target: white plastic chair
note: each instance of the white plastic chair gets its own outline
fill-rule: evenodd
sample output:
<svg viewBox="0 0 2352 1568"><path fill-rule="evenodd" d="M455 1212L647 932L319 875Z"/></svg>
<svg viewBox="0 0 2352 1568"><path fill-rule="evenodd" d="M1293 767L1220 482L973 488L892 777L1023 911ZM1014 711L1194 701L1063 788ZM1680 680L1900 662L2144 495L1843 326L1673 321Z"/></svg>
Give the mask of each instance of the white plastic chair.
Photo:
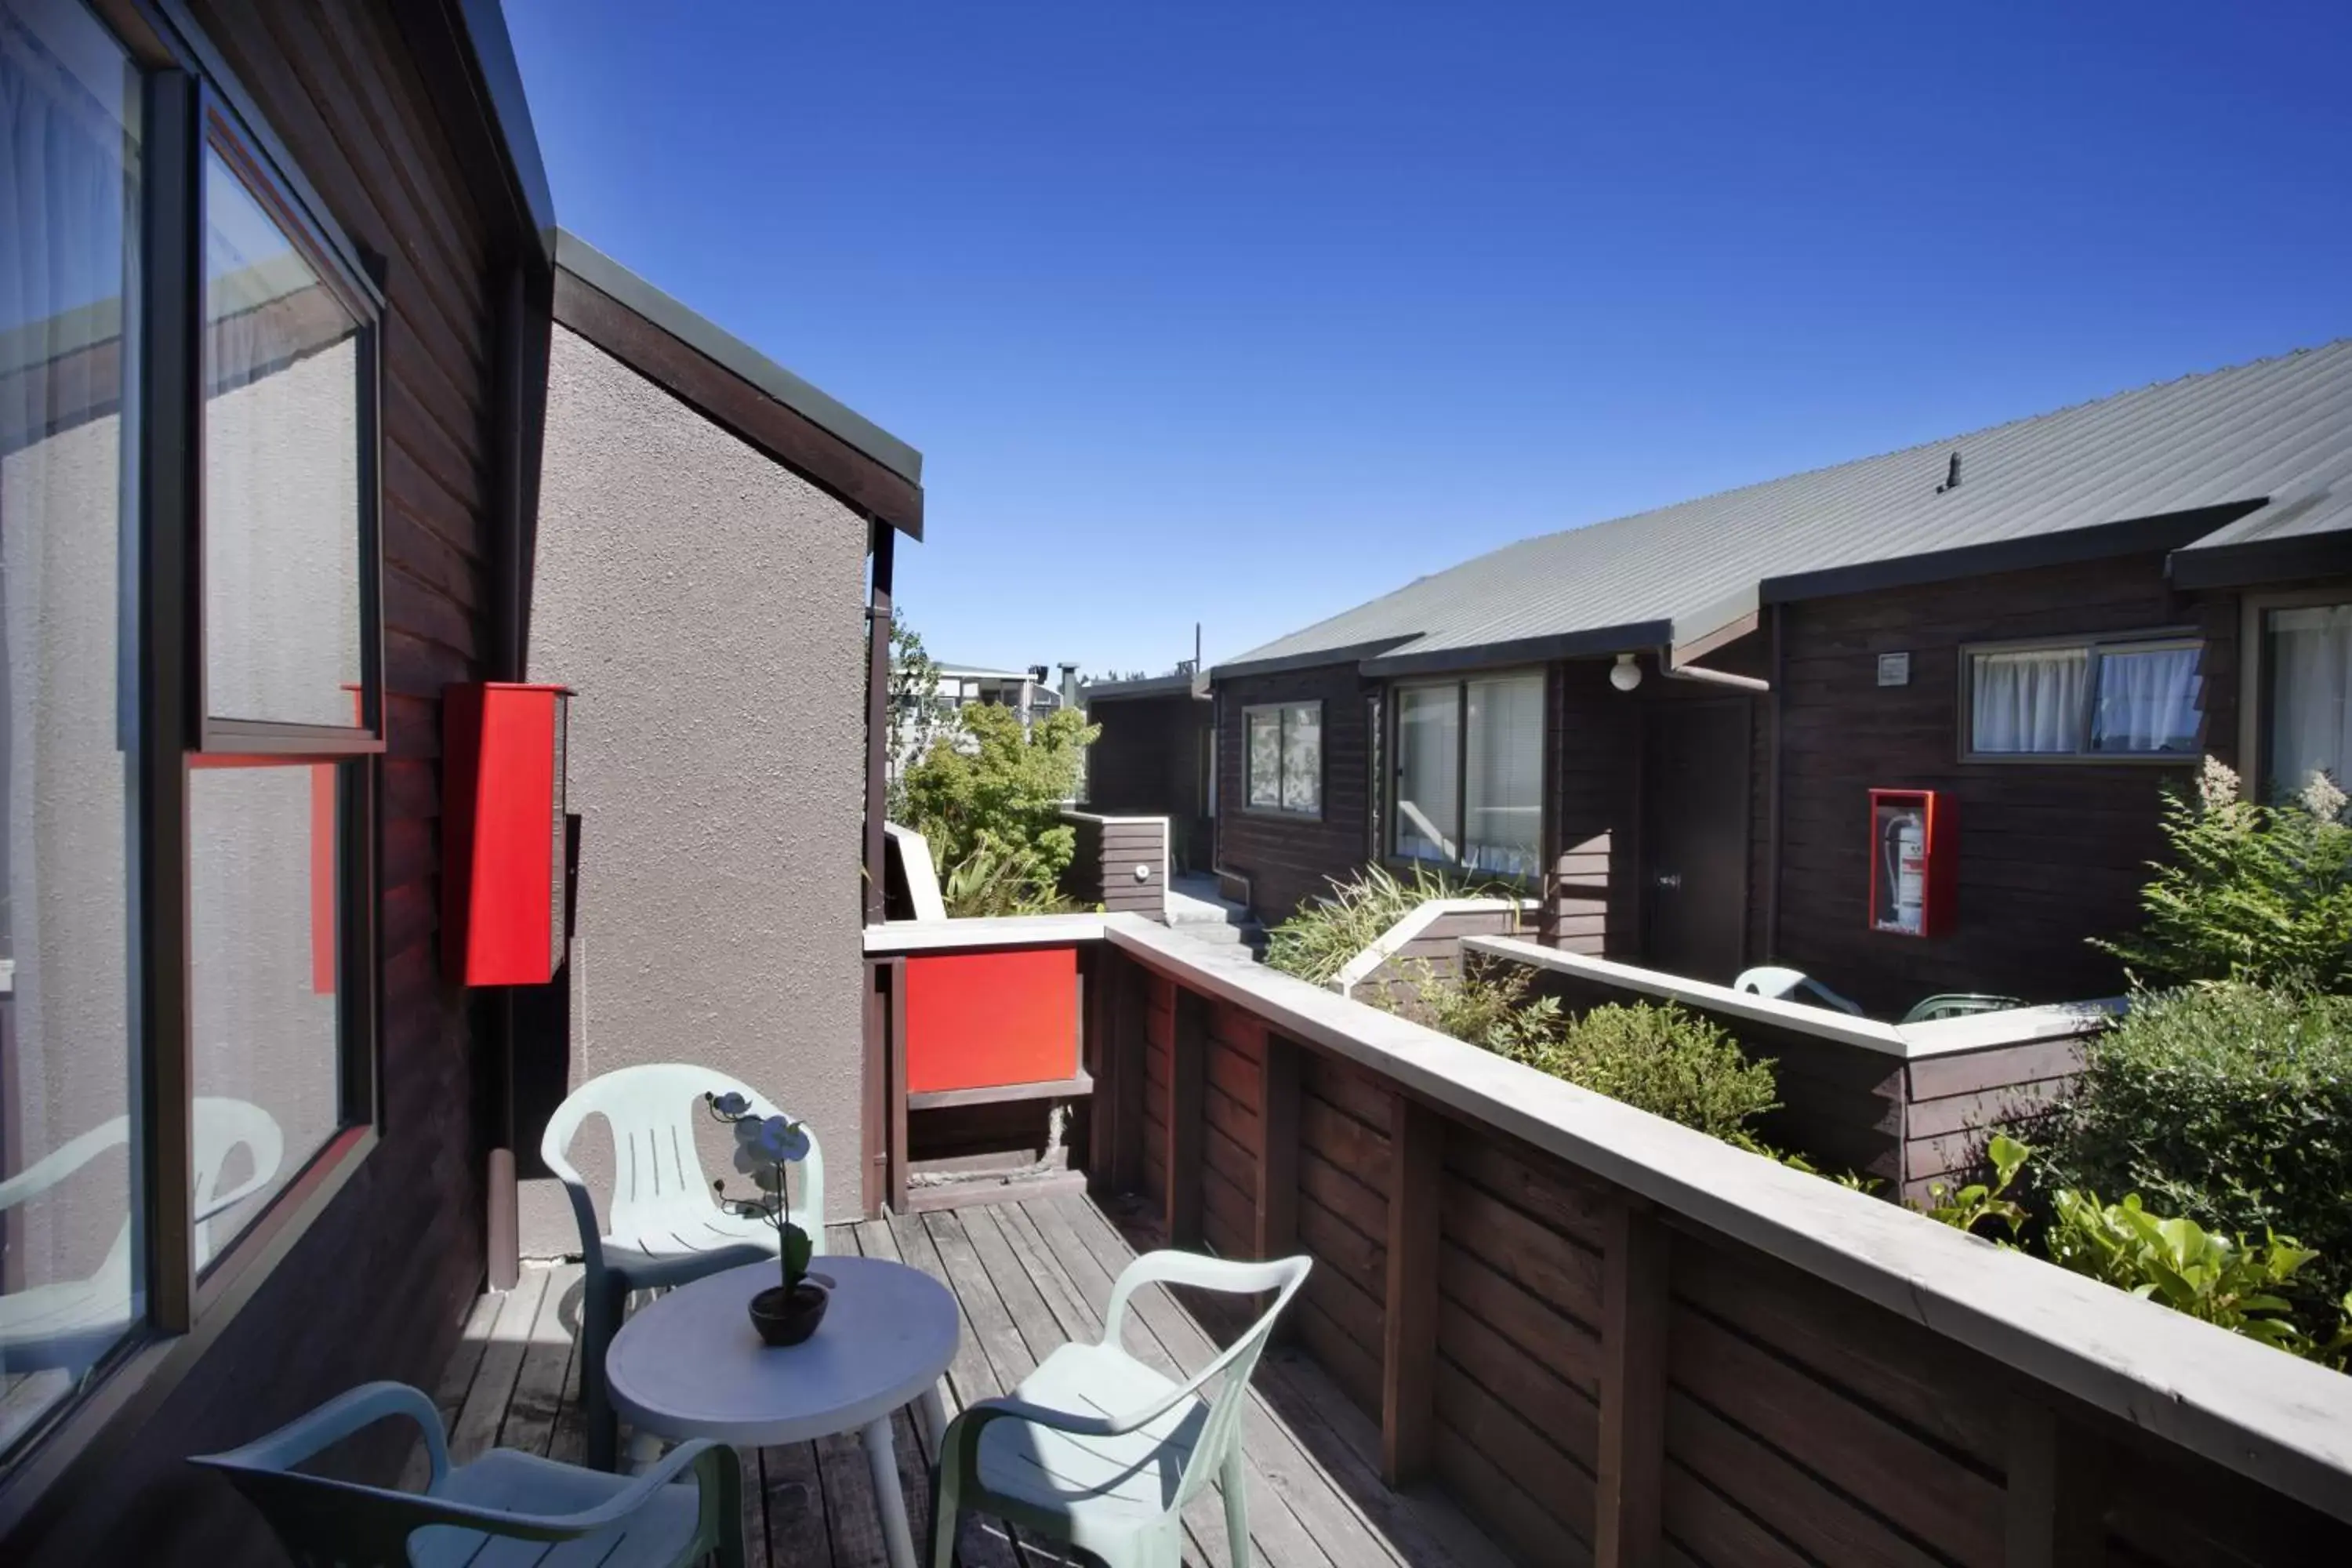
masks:
<svg viewBox="0 0 2352 1568"><path fill-rule="evenodd" d="M132 1226L127 1217L97 1271L84 1279L38 1285L0 1297L0 1367L13 1373L58 1367L78 1373L104 1352L128 1326L133 1296ZM198 1096L193 1103L192 1148L194 1260L200 1268L214 1256L213 1221L273 1183L283 1160L283 1133L268 1110L241 1100ZM79 1170L130 1140L130 1121L126 1115L115 1117L68 1141L0 1184L0 1212L17 1207L60 1185ZM220 1185L232 1156L239 1148L247 1151L251 1173L230 1187Z"/></svg>
<svg viewBox="0 0 2352 1568"><path fill-rule="evenodd" d="M745 1568L740 1464L732 1448L702 1440L683 1444L640 1479L617 1478L512 1449L494 1448L471 1463L451 1468L440 1416L427 1395L404 1384L384 1381L352 1389L262 1438L230 1452L192 1458L192 1463L221 1472L260 1510L295 1562L352 1568L488 1568L491 1564L530 1564L537 1568L675 1568L715 1553L723 1568ZM430 1458L430 1478L423 1494L368 1486L301 1472L295 1468L350 1434L392 1416L407 1416L420 1426Z"/></svg>
<svg viewBox="0 0 2352 1568"><path fill-rule="evenodd" d="M1251 1264L1162 1250L1139 1258L1121 1273L1108 1304L1101 1343L1058 1347L1007 1396L977 1402L958 1415L942 1438L931 1525L933 1568L951 1568L957 1521L962 1510L989 1513L1094 1554L1111 1568L1181 1568L1181 1510L1214 1476L1223 1489L1232 1568L1247 1568L1250 1557L1241 1428L1250 1379L1276 1321L1309 1273L1307 1257ZM1135 1289L1159 1281L1234 1295L1278 1291L1270 1309L1222 1354L1180 1385L1128 1355L1119 1343L1122 1322ZM1223 1380L1213 1396L1201 1392L1219 1377Z"/></svg>
<svg viewBox="0 0 2352 1568"><path fill-rule="evenodd" d="M541 1140L541 1161L567 1189L580 1236L584 1268L581 1336L582 1405L590 1463L611 1469L617 1454L617 1423L607 1400L604 1362L632 1291L675 1286L778 1254L777 1233L763 1218L736 1215L719 1206L697 1150L698 1126L708 1120L704 1094L737 1092L762 1117L781 1113L766 1098L723 1073L686 1064L648 1064L614 1069L579 1087L553 1112ZM608 1225L601 1230L588 1184L567 1159L571 1143L589 1116L604 1117L614 1134L615 1178ZM818 1254L824 1250L823 1160L813 1129L806 1159L800 1164L801 1198L793 1210ZM748 1192L750 1184L730 1170L727 1178Z"/></svg>
<svg viewBox="0 0 2352 1568"><path fill-rule="evenodd" d="M1798 969L1766 964L1744 970L1734 981L1734 990L1803 1004L1826 1006L1860 1017L1864 1009Z"/></svg>

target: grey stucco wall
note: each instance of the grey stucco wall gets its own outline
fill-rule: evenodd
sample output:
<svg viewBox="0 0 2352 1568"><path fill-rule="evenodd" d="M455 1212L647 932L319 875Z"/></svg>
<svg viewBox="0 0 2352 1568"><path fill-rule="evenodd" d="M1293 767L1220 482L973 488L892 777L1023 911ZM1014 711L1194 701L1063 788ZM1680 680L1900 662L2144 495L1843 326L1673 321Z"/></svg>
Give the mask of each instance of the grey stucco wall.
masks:
<svg viewBox="0 0 2352 1568"><path fill-rule="evenodd" d="M570 963L572 1085L630 1063L678 1060L715 1068L751 1084L817 1131L825 1157L830 1215L845 1218L856 1211L861 1081L860 840L864 779L864 523L853 511L561 325L554 331L530 656L531 678L572 685L568 774L572 808L583 817L578 920ZM525 1183L521 1237L527 1256L576 1249L577 1232L556 1183ZM609 1181L610 1143L593 1122L573 1156L601 1196ZM733 1176L715 1136L704 1143L709 1173Z"/></svg>

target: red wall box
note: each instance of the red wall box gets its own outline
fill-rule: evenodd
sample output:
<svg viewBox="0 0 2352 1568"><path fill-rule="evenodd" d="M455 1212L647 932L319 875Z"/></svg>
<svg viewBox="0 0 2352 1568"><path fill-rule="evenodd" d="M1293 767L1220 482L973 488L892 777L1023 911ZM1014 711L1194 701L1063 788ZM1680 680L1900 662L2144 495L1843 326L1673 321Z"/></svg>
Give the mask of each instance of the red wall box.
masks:
<svg viewBox="0 0 2352 1568"><path fill-rule="evenodd" d="M910 1094L1071 1080L1079 1071L1077 959L1072 948L909 957L906 964L906 1088Z"/></svg>
<svg viewBox="0 0 2352 1568"><path fill-rule="evenodd" d="M1951 931L1958 868L1955 815L1950 795L1938 791L1874 788L1869 791L1869 854L1871 872L1866 918L1873 931L1902 936L1933 938Z"/></svg>
<svg viewBox="0 0 2352 1568"><path fill-rule="evenodd" d="M562 963L565 933L565 746L569 689L545 684L490 682L448 686L444 691L443 889L443 966L446 977L467 985L538 984L549 981Z"/></svg>

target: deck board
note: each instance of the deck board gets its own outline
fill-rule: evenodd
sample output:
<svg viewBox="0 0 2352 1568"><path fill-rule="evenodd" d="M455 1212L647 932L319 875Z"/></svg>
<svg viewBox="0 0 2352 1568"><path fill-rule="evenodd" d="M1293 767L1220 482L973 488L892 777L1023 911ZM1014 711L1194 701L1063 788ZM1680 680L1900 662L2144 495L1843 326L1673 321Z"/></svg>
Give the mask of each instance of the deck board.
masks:
<svg viewBox="0 0 2352 1568"><path fill-rule="evenodd" d="M945 1382L948 1410L1002 1393L1066 1339L1097 1337L1116 1275L1155 1235L1148 1221L1122 1211L1116 1219L1086 1197L1064 1194L991 1207L940 1211L831 1227L829 1252L894 1258L939 1277L957 1294L963 1335ZM1434 1489L1392 1492L1377 1480L1377 1431L1302 1351L1276 1346L1262 1360L1244 1423L1254 1561L1276 1568L1499 1568L1510 1561ZM436 1394L462 1460L496 1442L577 1461L583 1448L577 1403L579 1265L530 1266L516 1291L478 1301ZM754 1568L871 1568L883 1561L871 1478L855 1434L821 1442L743 1453L747 1547ZM1155 1288L1138 1294L1122 1337L1129 1352L1168 1376L1184 1377L1208 1363L1244 1319ZM1000 1521L968 1516L960 1523L958 1561L968 1568L1048 1568L1072 1560L1051 1543L1014 1537ZM908 1411L894 1422L902 1486L919 1552L928 1527L930 1452ZM1187 1510L1185 1563L1209 1568L1228 1564L1222 1500L1212 1489ZM422 1482L421 1461L412 1466L407 1484Z"/></svg>

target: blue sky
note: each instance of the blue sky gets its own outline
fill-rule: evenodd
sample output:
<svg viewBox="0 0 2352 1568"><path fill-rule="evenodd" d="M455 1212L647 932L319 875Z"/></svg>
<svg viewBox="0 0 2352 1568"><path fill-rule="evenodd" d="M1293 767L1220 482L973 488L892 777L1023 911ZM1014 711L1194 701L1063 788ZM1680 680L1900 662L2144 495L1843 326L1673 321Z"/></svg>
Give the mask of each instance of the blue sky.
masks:
<svg viewBox="0 0 2352 1568"><path fill-rule="evenodd" d="M2352 6L2147 3L2036 6L1169 4L726 4L648 7L582 0L506 0L562 223L925 452L929 541L900 552L899 597L935 653L978 663L1163 669L1190 653L1196 619L1213 661L1507 542L2352 334Z"/></svg>

